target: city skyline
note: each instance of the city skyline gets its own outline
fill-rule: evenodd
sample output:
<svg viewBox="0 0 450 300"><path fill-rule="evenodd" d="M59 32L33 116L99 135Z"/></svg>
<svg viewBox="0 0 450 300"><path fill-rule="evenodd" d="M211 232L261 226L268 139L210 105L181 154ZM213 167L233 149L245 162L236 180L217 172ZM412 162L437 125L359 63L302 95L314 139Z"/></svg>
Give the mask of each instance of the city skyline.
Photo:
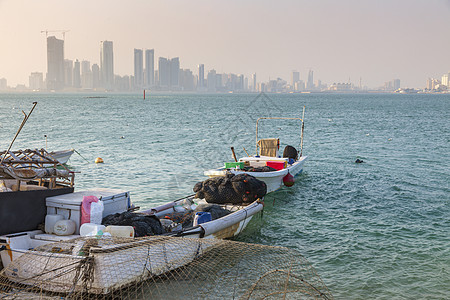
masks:
<svg viewBox="0 0 450 300"><path fill-rule="evenodd" d="M91 61L66 59L64 53L65 41L54 36L47 36L47 70L45 82L42 72L32 72L29 77L29 85L18 85L17 91L31 90L36 91L92 91L131 92L146 89L157 91L236 92L347 92L376 91L399 92L419 92L419 89L401 88L400 79L395 79L385 82L383 86L376 88L371 88L362 85L362 77L357 85L351 82L334 82L330 85L323 83L320 79L314 80L314 70L309 70L306 80L301 80L300 72L292 70L290 83L282 78L273 79L266 82L257 82L255 72L251 78L242 74L227 73L221 74L212 69L208 71L206 81L204 76L205 72L204 64L199 64L197 76L189 69L180 68L180 57L170 58L158 57L158 71L154 67L154 49L145 49L145 62L144 61L144 50L134 48L134 74L122 76L114 74L114 46L112 41L100 41L100 67L94 63L91 70ZM428 78L423 92L450 92L450 72L442 75L441 80L434 78ZM0 78L0 90L9 90L5 78ZM62 31L64 36L66 31Z"/></svg>
<svg viewBox="0 0 450 300"><path fill-rule="evenodd" d="M363 85L371 87L382 86L388 79L401 78L403 86L422 87L428 77L439 77L448 71L450 64L450 56L445 54L450 45L445 33L450 26L450 1L442 0L423 1L415 0L379 1L375 2L343 0L339 2L328 0L313 3L309 1L230 1L226 3L218 1L167 2L163 1L137 2L130 5L115 1L66 1L44 0L39 2L0 0L0 14L2 45L0 52L0 78L8 78L8 85L25 84L32 72L46 72L46 46L45 34L39 31L65 30L65 57L98 63L98 41L107 40L114 41L115 73L122 76L134 74L132 49L155 49L154 57L181 57L184 69L197 70L200 63L220 73L241 73L249 78L255 72L261 82L278 77L290 80L292 70L298 70L302 80L307 81L307 73L311 68L325 82L359 82L361 77Z"/></svg>

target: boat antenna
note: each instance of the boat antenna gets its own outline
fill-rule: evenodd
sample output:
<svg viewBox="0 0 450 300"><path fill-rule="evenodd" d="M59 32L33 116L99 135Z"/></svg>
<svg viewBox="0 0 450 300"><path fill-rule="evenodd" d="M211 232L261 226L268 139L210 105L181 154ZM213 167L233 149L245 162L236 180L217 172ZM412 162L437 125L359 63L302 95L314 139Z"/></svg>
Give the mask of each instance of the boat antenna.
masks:
<svg viewBox="0 0 450 300"><path fill-rule="evenodd" d="M8 149L4 154L2 158L0 163L4 163L3 162L7 154L10 150L11 149L14 142L30 116L37 104L37 102L33 102L33 106L29 113L27 114L22 110L23 115L24 113L24 118L21 124L12 141L10 144Z"/></svg>
<svg viewBox="0 0 450 300"><path fill-rule="evenodd" d="M304 118L305 110L305 106L303 106L302 119L301 137L300 152L300 157L302 157L303 143L304 127Z"/></svg>

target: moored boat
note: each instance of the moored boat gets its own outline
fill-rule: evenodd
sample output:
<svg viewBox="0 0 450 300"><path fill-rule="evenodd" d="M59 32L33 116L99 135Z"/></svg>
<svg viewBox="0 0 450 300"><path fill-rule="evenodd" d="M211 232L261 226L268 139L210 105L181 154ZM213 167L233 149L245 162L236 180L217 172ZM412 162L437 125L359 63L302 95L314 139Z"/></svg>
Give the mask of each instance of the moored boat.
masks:
<svg viewBox="0 0 450 300"><path fill-rule="evenodd" d="M245 173L251 175L267 184L267 193L273 192L281 188L284 184L290 187L293 183L293 177L299 174L303 171L304 164L308 157L303 155L303 146L304 116L305 108L303 108L302 118L266 117L258 118L256 122L256 155L252 156L243 157L238 160L234 157L236 162L226 163L224 167L208 170L203 173L209 177L223 176L227 173L240 174ZM300 152L292 146L287 145L284 150L282 156L280 153L280 140L277 138L258 139L258 125L261 120L298 120L301 122L300 139Z"/></svg>
<svg viewBox="0 0 450 300"><path fill-rule="evenodd" d="M66 164L70 158L71 156L75 151L75 149L68 149L64 150L54 151L49 152L49 155L53 158L60 162L60 164Z"/></svg>
<svg viewBox="0 0 450 300"><path fill-rule="evenodd" d="M174 222L165 226L167 228L172 228L166 235L172 236L196 238L213 238L222 239L231 238L237 235L243 231L254 216L263 210L263 199L258 199L247 205L242 204L238 205L234 204L209 204L203 199L196 199L193 195L188 197L143 211L141 213L155 216L161 220L169 220L174 214L184 216L184 223ZM202 210L212 210L223 216L215 218L213 213L210 221L204 222L195 225L188 220L194 218L194 214Z"/></svg>
<svg viewBox="0 0 450 300"><path fill-rule="evenodd" d="M243 231L253 217L263 210L263 199L259 198L251 202L234 204L226 203L221 204L209 203L204 199L198 199L193 195L145 210L133 212L134 208L130 201L129 192L121 190L96 188L91 190L75 192L70 194L64 194L46 198L44 206L49 217L61 216L61 219L74 221L75 230L67 235L57 235L37 229L38 225L23 232L14 231L0 236L0 246L4 247L0 250L0 254L4 268L28 250L50 243L80 238L80 233L84 198L94 196L101 200L104 208L102 213L103 219L102 223L107 227L114 226L123 228L132 226L132 236L138 236L156 235L195 238L207 238L226 239L237 235ZM102 237L103 232L93 232L89 234L98 238ZM205 219L196 218L196 215L207 215ZM149 224L153 227L147 230ZM46 222L49 220L44 216Z"/></svg>

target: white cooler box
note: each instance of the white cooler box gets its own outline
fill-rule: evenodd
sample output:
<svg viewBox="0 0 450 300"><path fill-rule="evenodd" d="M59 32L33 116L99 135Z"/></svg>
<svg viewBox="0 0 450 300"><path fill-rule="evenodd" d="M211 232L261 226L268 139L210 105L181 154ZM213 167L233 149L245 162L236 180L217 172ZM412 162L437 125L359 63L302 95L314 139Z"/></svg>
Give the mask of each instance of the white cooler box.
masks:
<svg viewBox="0 0 450 300"><path fill-rule="evenodd" d="M76 222L76 230L75 234L79 234L79 231L81 219L81 205L84 196L96 196L98 199L103 201L104 206L103 217L112 214L126 212L131 205L130 200L129 192L117 189L97 188L91 190L75 192L46 198L47 214L56 214L63 215L65 219L70 219Z"/></svg>

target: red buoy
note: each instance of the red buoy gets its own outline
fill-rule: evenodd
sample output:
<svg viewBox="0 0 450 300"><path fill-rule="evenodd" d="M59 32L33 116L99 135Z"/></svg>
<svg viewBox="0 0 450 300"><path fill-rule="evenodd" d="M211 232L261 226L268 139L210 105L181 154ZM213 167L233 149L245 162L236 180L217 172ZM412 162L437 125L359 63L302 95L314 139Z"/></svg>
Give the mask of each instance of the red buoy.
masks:
<svg viewBox="0 0 450 300"><path fill-rule="evenodd" d="M289 173L287 175L283 177L283 182L285 186L290 187L294 185L295 181L293 176Z"/></svg>

